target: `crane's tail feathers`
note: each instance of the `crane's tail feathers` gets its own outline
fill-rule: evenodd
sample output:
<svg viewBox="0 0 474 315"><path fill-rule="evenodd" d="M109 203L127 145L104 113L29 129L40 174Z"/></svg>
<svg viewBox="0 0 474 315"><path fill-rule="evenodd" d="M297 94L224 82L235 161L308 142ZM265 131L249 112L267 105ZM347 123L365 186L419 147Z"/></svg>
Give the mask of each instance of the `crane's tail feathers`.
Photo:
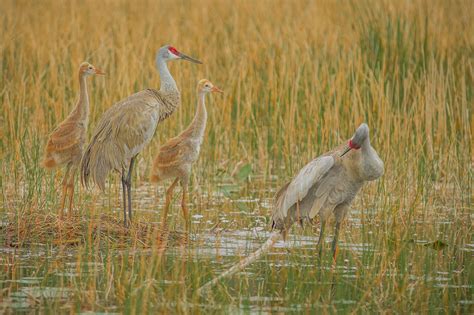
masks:
<svg viewBox="0 0 474 315"><path fill-rule="evenodd" d="M89 179L90 171L89 167L90 157L90 145L89 145L83 155L80 166L80 180L83 187L89 188Z"/></svg>
<svg viewBox="0 0 474 315"><path fill-rule="evenodd" d="M221 280L226 277L231 276L243 269L247 266L259 259L262 255L268 252L278 240L282 237L282 233L279 231L274 231L263 245L259 249L230 268L221 274L205 284L198 289L197 292L200 296L208 289L215 285Z"/></svg>
<svg viewBox="0 0 474 315"><path fill-rule="evenodd" d="M89 186L89 181L92 177L93 182L102 190L105 190L105 182L108 174L113 168L112 163L108 160L109 156L105 155L103 146L95 145L92 142L87 148L85 152L81 161L81 166L80 170L81 180L82 185L88 188Z"/></svg>

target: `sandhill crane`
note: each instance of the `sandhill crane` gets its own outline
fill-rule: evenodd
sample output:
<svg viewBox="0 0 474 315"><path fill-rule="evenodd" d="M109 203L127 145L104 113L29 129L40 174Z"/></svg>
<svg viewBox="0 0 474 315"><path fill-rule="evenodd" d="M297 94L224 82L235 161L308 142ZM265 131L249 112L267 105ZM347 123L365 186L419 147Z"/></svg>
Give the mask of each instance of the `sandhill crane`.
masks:
<svg viewBox="0 0 474 315"><path fill-rule="evenodd" d="M168 61L181 59L201 64L201 62L182 53L170 45L166 45L159 49L156 56L156 65L160 75L161 83L160 90L146 89L130 96L120 101L107 110L102 116L95 129L92 139L85 152L81 164L81 179L84 186L88 187L90 177L101 190L105 190L105 180L110 171L115 170L121 174L123 198L124 225L127 226L127 200L128 202L128 215L130 222L132 217L131 188L131 179L135 158L151 140L159 123L171 115L180 104L180 94L175 81L169 71L167 65Z"/></svg>
<svg viewBox="0 0 474 315"><path fill-rule="evenodd" d="M321 222L321 230L318 245L321 253L325 224L330 215L334 214L336 219L335 232L332 244L333 254L335 260L337 241L341 223L348 211L352 201L365 182L376 180L384 174L384 164L370 143L368 126L364 123L360 125L348 143L340 146L318 157L303 167L295 178L283 186L277 193L275 197L272 219L272 228L275 230L261 248L200 288L197 293L201 293L206 289L217 283L221 279L237 272L256 260L271 248L280 237L284 237L294 222L301 222L306 219L312 219L319 214Z"/></svg>
<svg viewBox="0 0 474 315"><path fill-rule="evenodd" d="M60 212L62 216L67 195L69 189L69 211L72 211L74 188L74 180L76 172L82 157L84 143L85 145L88 121L89 109L89 101L86 78L92 75L104 75L104 73L87 62L82 62L79 68L79 75L80 91L79 98L74 108L66 119L59 124L52 132L49 137L45 150L44 158L41 164L47 169L52 169L61 166L66 166L66 171L62 183L62 198Z"/></svg>
<svg viewBox="0 0 474 315"><path fill-rule="evenodd" d="M199 81L197 86L198 100L197 108L194 119L188 127L177 136L171 139L161 147L154 161L152 169L151 181L158 182L170 178L176 178L166 192L166 201L163 216L162 226L166 227L167 215L175 186L180 181L182 188L182 200L181 204L186 226L186 230L189 230L189 216L186 202L186 198L190 173L192 165L199 158L200 147L202 143L207 120L207 113L205 103L205 97L207 93L216 92L222 93L224 92L214 85L208 80L204 79Z"/></svg>

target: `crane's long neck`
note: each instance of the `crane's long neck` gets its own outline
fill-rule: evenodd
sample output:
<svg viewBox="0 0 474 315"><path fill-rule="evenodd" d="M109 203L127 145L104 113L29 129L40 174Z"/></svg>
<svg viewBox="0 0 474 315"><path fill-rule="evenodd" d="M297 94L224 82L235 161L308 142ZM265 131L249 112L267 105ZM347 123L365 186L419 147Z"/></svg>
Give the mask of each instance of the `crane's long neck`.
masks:
<svg viewBox="0 0 474 315"><path fill-rule="evenodd" d="M176 109L180 104L180 93L178 89L175 81L170 72L165 61L159 54L156 60L156 64L160 74L161 85L159 91L163 98L158 108L159 110L159 121L163 120L170 116Z"/></svg>
<svg viewBox="0 0 474 315"><path fill-rule="evenodd" d="M86 121L86 126L89 113L89 100L87 88L86 76L81 73L79 74L80 90L79 98L78 100L75 107L72 112L70 116L72 116L77 119L82 121Z"/></svg>
<svg viewBox="0 0 474 315"><path fill-rule="evenodd" d="M378 178L383 175L384 171L384 166L383 162L380 158L377 153L371 145L370 140L368 136L361 147L362 159L362 167L361 171L363 179L368 181L374 180Z"/></svg>
<svg viewBox="0 0 474 315"><path fill-rule="evenodd" d="M197 109L195 115L195 116L189 127L190 129L191 127L193 131L192 135L197 138L201 138L203 137L206 126L207 120L207 112L205 104L205 95L207 95L203 92L199 92L198 95L198 102Z"/></svg>
<svg viewBox="0 0 474 315"><path fill-rule="evenodd" d="M160 91L165 92L175 92L179 93L176 83L169 70L166 61L160 56L158 56L156 60L157 67L159 71L160 77L161 82Z"/></svg>

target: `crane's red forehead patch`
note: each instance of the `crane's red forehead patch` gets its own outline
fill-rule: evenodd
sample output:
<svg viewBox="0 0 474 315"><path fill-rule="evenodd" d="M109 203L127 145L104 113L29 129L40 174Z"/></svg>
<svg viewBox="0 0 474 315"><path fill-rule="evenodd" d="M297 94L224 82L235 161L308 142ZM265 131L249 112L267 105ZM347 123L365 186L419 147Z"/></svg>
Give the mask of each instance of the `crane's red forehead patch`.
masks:
<svg viewBox="0 0 474 315"><path fill-rule="evenodd" d="M175 55L179 55L179 51L175 48L171 46L168 48L169 51Z"/></svg>
<svg viewBox="0 0 474 315"><path fill-rule="evenodd" d="M350 139L348 144L350 148L358 150L359 148L360 150L360 146L357 145L352 142L352 139L351 141Z"/></svg>

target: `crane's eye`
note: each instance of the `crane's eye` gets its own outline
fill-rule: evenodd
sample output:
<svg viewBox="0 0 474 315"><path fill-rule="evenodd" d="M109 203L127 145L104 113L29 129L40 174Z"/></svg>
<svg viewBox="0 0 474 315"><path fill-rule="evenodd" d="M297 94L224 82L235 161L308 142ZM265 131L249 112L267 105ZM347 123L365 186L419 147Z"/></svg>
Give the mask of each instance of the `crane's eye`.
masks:
<svg viewBox="0 0 474 315"><path fill-rule="evenodd" d="M205 87L210 87L209 84L206 84Z"/></svg>
<svg viewBox="0 0 474 315"><path fill-rule="evenodd" d="M89 69L92 70L93 69L92 66L89 66Z"/></svg>

